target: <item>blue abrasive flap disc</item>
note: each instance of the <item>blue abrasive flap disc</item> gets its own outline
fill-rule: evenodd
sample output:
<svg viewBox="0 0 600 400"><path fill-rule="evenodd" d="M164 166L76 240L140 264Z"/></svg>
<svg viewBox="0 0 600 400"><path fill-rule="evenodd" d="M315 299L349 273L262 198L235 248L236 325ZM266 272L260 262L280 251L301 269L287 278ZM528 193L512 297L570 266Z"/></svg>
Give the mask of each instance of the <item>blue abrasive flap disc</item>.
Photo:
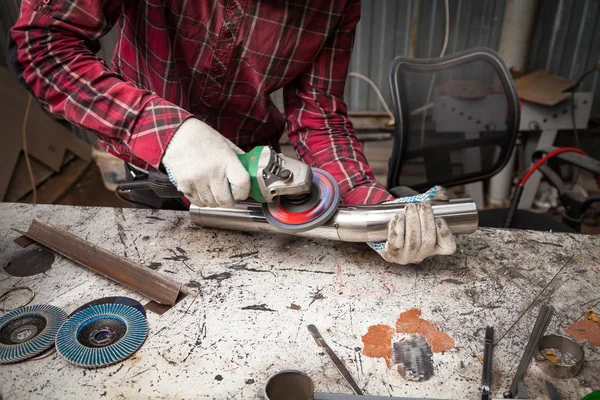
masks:
<svg viewBox="0 0 600 400"><path fill-rule="evenodd" d="M146 311L144 307L137 301L133 299L127 297L121 296L113 296L111 297L106 297L94 300L87 303L81 306L75 310L70 314L69 318L73 315L79 312L84 309L95 305L113 303L126 305L132 307L136 309L146 317Z"/></svg>
<svg viewBox="0 0 600 400"><path fill-rule="evenodd" d="M61 326L67 319L67 314L61 309L57 307L49 305L30 305L12 311L0 318L0 364L12 363L28 359L42 353L53 345L58 332Z"/></svg>
<svg viewBox="0 0 600 400"><path fill-rule="evenodd" d="M137 309L123 304L109 303L88 307L72 315L61 327L56 338L56 345L59 355L75 365L88 368L96 368L103 367L117 363L133 355L141 346L147 337L148 327L146 319Z"/></svg>

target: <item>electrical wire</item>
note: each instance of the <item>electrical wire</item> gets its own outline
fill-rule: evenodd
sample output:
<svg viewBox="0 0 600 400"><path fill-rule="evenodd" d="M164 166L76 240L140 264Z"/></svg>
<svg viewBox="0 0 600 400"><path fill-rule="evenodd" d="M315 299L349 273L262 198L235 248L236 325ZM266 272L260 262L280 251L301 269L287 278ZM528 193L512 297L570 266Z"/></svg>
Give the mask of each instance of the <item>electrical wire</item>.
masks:
<svg viewBox="0 0 600 400"><path fill-rule="evenodd" d="M350 72L348 76L361 79L368 83L375 92L378 97L381 104L390 118L390 122L388 124L394 124L394 116L383 96L380 90L374 82L366 76L362 74L354 72Z"/></svg>
<svg viewBox="0 0 600 400"><path fill-rule="evenodd" d="M140 206L144 208L148 208L153 209L155 208L147 204L130 199L126 197L121 194L122 189L120 185L117 185L117 186L114 191L116 197L125 202L134 205Z"/></svg>
<svg viewBox="0 0 600 400"><path fill-rule="evenodd" d="M575 142L575 147L580 148L580 142L576 124L574 108L575 110L575 102L574 98L575 96L575 92L580 85L587 76L594 72L598 71L598 67L594 67L593 69L587 71L577 80L575 84L571 90L572 92L570 104L570 109L572 125Z"/></svg>
<svg viewBox="0 0 600 400"><path fill-rule="evenodd" d="M576 89L580 86L584 79L590 74L598 70L598 65L595 68L587 71L579 78L571 90L570 107L570 113L575 143L575 147L581 148L579 135L576 124L575 113L575 93ZM576 184L579 177L579 169L575 168L571 182L572 189Z"/></svg>
<svg viewBox="0 0 600 400"><path fill-rule="evenodd" d="M371 79L364 75L356 72L350 72L348 76L360 79L369 84L376 94L385 111L389 115L390 119L387 125L390 126L395 123L394 115L384 98L380 90L377 86ZM450 25L449 0L445 0L445 29L444 38L439 58L444 56L448 46ZM428 93L428 99L425 105L416 110L412 110L411 115L416 114L421 111L426 111L432 106L429 106L429 101L433 87L434 79L435 81L435 74L434 74L430 83L430 87ZM422 133L424 132L424 120L427 113L425 112L423 116Z"/></svg>
<svg viewBox="0 0 600 400"><path fill-rule="evenodd" d="M506 219L504 223L504 228L510 228L513 219L518 207L524 187L528 180L539 167L547 162L547 161L556 156L563 153L572 152L587 156L587 153L580 149L572 147L565 147L556 149L543 156L524 172L519 180L513 195ZM595 176L599 185L600 185L600 176Z"/></svg>
<svg viewBox="0 0 600 400"><path fill-rule="evenodd" d="M26 129L30 111L32 100L32 96L28 94L28 99L24 115L22 126L22 147L25 161L32 189L32 203L35 205L37 202L37 190L32 168L28 151L27 144L27 131Z"/></svg>
<svg viewBox="0 0 600 400"><path fill-rule="evenodd" d="M447 49L448 44L449 40L450 20L449 0L445 0L445 23L444 38L441 51L440 52L439 58L443 58ZM430 104L432 94L434 85L438 73L433 73L430 81L428 90L427 95L427 99L425 103L425 106ZM422 113L421 126L421 130L420 134L421 142L421 146L424 146L425 137L425 124L426 120L427 112Z"/></svg>
<svg viewBox="0 0 600 400"><path fill-rule="evenodd" d="M28 94L28 99L24 115L22 126L22 148L30 182L32 189L32 203L35 205L37 202L37 189L35 181L27 147L27 136L26 127L28 120L30 110L32 101L32 96ZM19 5L16 0L13 0L13 3L18 16L19 13Z"/></svg>
<svg viewBox="0 0 600 400"><path fill-rule="evenodd" d="M449 40L450 20L449 5L449 0L445 0L445 29L444 40L441 52L439 57L441 58L444 56L447 49L448 44Z"/></svg>
<svg viewBox="0 0 600 400"><path fill-rule="evenodd" d="M547 154L534 163L532 166L527 169L520 180L518 184L520 186L524 186L533 173L538 170L539 167L544 164L550 159L560 154L568 152L572 152L587 156L589 155L582 150L578 148L570 147L562 147L564 148L559 148L552 151Z"/></svg>

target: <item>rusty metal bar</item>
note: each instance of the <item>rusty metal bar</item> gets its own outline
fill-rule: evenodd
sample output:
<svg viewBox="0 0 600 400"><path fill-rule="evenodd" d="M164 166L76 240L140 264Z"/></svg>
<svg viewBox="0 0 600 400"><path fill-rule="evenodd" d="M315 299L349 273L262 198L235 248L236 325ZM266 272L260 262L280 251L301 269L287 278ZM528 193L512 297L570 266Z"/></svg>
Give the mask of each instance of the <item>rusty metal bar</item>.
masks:
<svg viewBox="0 0 600 400"><path fill-rule="evenodd" d="M20 232L21 234L104 276L122 284L142 294L160 304L171 305L175 304L180 291L181 284L166 278L147 269L133 262L99 247L72 234L63 230L34 219L27 232Z"/></svg>

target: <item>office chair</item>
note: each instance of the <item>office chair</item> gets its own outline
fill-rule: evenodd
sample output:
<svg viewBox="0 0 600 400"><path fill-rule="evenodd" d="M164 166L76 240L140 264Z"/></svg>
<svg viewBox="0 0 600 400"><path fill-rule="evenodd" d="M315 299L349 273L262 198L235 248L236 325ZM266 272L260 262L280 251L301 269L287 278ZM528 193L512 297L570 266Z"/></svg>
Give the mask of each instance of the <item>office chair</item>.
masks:
<svg viewBox="0 0 600 400"><path fill-rule="evenodd" d="M438 185L448 188L486 180L500 171L510 159L517 139L520 119L520 104L514 83L510 72L497 52L487 48L475 48L438 59L414 59L398 57L392 61L390 73L390 83L395 121L394 145L389 164L387 187L392 194L399 197L426 190L433 186ZM511 228L546 231L577 232L573 227L545 216L515 208L511 213ZM480 210L480 226L504 227L510 210L506 209Z"/></svg>

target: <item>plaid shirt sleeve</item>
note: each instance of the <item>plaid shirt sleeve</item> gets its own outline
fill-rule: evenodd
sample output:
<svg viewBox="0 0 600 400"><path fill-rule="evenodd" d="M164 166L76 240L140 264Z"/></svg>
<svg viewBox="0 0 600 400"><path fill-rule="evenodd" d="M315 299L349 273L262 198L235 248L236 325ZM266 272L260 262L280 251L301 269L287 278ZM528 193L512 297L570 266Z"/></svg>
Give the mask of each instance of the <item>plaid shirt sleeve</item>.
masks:
<svg viewBox="0 0 600 400"><path fill-rule="evenodd" d="M374 204L393 199L383 186L377 183L356 137L353 126L347 114L347 105L343 100L343 96L354 39L355 29L360 17L360 1L350 1L337 29L329 38L309 69L284 89L285 109L289 126L289 139L296 149L301 159L314 167L323 169L331 173L339 184L344 204L351 205Z"/></svg>
<svg viewBox="0 0 600 400"><path fill-rule="evenodd" d="M63 117L73 124L94 132L123 159L141 159L149 165L158 167L165 149L176 129L191 114L179 107L161 98L152 92L125 81L109 70L105 63L94 54L99 48L98 39L109 31L121 12L121 1L79 0L62 1L52 0L23 0L19 19L12 29L12 37L18 47L18 61L23 65L23 78L44 108Z"/></svg>

